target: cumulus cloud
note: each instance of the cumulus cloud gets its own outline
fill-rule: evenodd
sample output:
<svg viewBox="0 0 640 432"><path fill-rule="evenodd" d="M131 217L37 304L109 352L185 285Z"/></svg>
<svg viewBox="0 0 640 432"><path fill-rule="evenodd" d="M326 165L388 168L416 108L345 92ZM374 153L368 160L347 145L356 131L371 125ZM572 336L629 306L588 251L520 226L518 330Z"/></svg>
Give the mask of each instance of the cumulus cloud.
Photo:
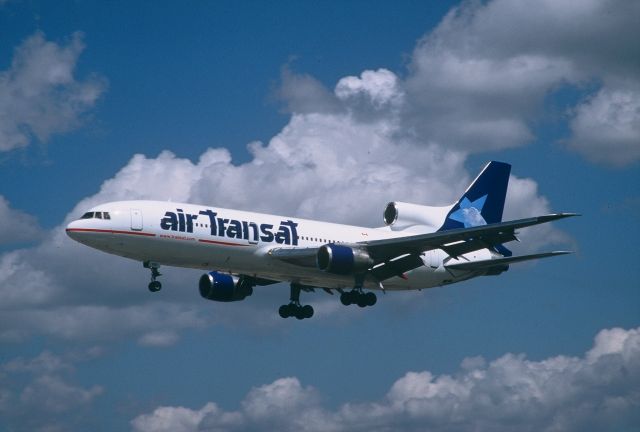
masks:
<svg viewBox="0 0 640 432"><path fill-rule="evenodd" d="M4 196L0 195L0 245L5 244L38 240L43 234L42 230L36 218L22 211L11 208L10 204ZM21 229L16 229L17 225Z"/></svg>
<svg viewBox="0 0 640 432"><path fill-rule="evenodd" d="M568 143L570 147L578 151L594 162L617 166L624 166L635 162L640 159L640 86L634 89L630 88L615 89L605 87L579 104L570 123L573 134Z"/></svg>
<svg viewBox="0 0 640 432"><path fill-rule="evenodd" d="M418 44L412 56L409 74L404 83L407 99L405 118L408 126L424 139L469 152L474 152L518 146L530 142L534 136L533 124L539 119L544 101L559 88L568 85L580 87L596 79L604 85L600 94L588 96L577 109L572 126L575 136L570 143L593 161L621 165L601 156L613 149L621 151L625 160L637 160L638 142L627 137L637 126L637 108L640 65L635 54L635 42L640 36L640 31L631 18L640 14L638 3L613 0L576 2L566 1L549 1L535 2L495 0L490 2L465 2L450 11L434 31L426 35ZM601 128L596 137L585 139L585 135L596 128Z"/></svg>
<svg viewBox="0 0 640 432"><path fill-rule="evenodd" d="M46 40L43 32L36 32L16 48L11 65L7 70L0 72L0 152L27 146L36 138L41 142L46 142L52 134L66 132L76 128L82 121L82 116L93 106L105 88L105 80L94 75L80 81L74 77L74 71L79 56L84 48L81 33L74 33L65 44L61 45Z"/></svg>
<svg viewBox="0 0 640 432"><path fill-rule="evenodd" d="M133 419L131 423L135 431L230 431L271 429L312 431L401 430L486 431L572 431L625 430L633 428L640 420L640 330L613 328L601 331L596 337L593 347L582 357L557 356L538 361L528 360L525 355L506 354L490 363L479 357L465 359L456 373L451 375L435 375L428 371L409 372L395 382L382 400L369 402L348 402L334 410L325 408L317 390L311 386L304 387L296 377L283 378L251 390L236 411L224 411L211 401L199 410L180 407L161 407Z"/></svg>
<svg viewBox="0 0 640 432"><path fill-rule="evenodd" d="M11 430L23 429L36 430L68 430L86 423L86 415L92 404L104 391L103 387L96 385L86 388L75 384L73 377L77 363L87 361L100 355L100 349L90 349L84 352L70 352L62 356L46 351L33 358L15 358L0 365L0 409L1 425Z"/></svg>
<svg viewBox="0 0 640 432"><path fill-rule="evenodd" d="M467 154L522 146L535 140L536 127L544 118L544 108L560 88L571 87L584 96L569 112L570 130L569 145L593 162L616 166L626 165L639 160L638 121L640 63L637 59L635 43L640 37L640 30L632 19L640 13L638 4L621 0L596 0L577 3L569 1L549 1L535 2L496 0L489 2L467 1L452 9L435 29L420 40L413 51L407 75L403 78L385 69L363 71L360 75L341 78L332 93L310 75L296 75L286 68L280 93L291 112L299 114L346 112L363 123L382 119L395 124L396 139L408 139L420 145L432 145ZM593 94L585 89L600 87Z"/></svg>
<svg viewBox="0 0 640 432"><path fill-rule="evenodd" d="M281 83L277 90L276 95L286 103L288 112L293 113L322 112L332 112L340 110L341 108L335 96L330 92L316 79L310 75L293 73L287 64L282 70L281 77Z"/></svg>

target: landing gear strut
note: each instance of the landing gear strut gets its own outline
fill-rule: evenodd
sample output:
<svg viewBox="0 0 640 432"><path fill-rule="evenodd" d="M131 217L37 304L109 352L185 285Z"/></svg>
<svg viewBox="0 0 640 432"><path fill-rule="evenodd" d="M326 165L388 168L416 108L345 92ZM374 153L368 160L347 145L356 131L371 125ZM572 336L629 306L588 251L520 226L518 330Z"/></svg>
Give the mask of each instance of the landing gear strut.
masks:
<svg viewBox="0 0 640 432"><path fill-rule="evenodd" d="M342 292L340 298L342 304L346 306L353 304L356 304L360 307L372 306L376 304L377 300L375 293L371 292L364 293L361 288L357 288L346 292Z"/></svg>
<svg viewBox="0 0 640 432"><path fill-rule="evenodd" d="M293 316L300 320L307 318L311 318L314 313L313 307L309 305L302 306L299 301L301 286L292 282L291 286L290 303L287 305L282 305L279 309L279 315L283 318L287 318Z"/></svg>
<svg viewBox="0 0 640 432"><path fill-rule="evenodd" d="M143 262L143 266L151 270L151 281L148 285L148 289L152 292L156 292L160 290L162 286L160 282L156 280L162 274L158 271L160 264L148 261Z"/></svg>

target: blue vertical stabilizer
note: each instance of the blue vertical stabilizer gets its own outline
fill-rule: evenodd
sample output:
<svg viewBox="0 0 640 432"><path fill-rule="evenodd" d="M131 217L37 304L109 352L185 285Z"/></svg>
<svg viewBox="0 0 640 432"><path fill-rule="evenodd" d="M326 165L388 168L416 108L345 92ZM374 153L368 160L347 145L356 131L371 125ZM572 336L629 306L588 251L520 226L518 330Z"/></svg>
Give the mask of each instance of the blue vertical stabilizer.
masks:
<svg viewBox="0 0 640 432"><path fill-rule="evenodd" d="M465 192L457 203L452 207L439 231L471 227L501 222L510 173L511 165L504 162L490 161Z"/></svg>

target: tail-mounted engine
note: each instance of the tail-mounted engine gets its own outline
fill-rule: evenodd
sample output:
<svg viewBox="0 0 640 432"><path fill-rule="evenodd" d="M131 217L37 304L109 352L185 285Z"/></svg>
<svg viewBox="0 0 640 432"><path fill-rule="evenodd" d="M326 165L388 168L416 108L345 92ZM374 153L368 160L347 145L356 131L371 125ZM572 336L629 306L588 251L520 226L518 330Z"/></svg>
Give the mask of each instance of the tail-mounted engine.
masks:
<svg viewBox="0 0 640 432"><path fill-rule="evenodd" d="M397 231L404 230L411 227L418 227L432 231L438 229L443 223L451 206L440 207L424 206L415 204L400 202L389 202L386 206L383 215L383 220L386 226L389 226L392 230Z"/></svg>
<svg viewBox="0 0 640 432"><path fill-rule="evenodd" d="M254 284L251 278L240 277L236 277L229 274L216 272L215 271L202 275L199 281L199 290L202 297L210 300L224 302L230 302L243 300L252 294Z"/></svg>
<svg viewBox="0 0 640 432"><path fill-rule="evenodd" d="M331 244L327 244L320 247L317 253L316 260L318 268L329 273L340 274L351 274L365 271L373 264L373 260L369 255L366 250L341 245Z"/></svg>

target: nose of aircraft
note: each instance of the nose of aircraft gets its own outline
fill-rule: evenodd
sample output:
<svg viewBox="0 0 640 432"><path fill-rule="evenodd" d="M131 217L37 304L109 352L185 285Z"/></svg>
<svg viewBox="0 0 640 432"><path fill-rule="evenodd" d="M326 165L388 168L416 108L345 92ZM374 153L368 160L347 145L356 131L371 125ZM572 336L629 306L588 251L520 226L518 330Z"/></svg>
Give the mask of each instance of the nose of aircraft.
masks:
<svg viewBox="0 0 640 432"><path fill-rule="evenodd" d="M82 223L80 220L76 220L69 223L66 228L66 234L72 239L76 241L80 241L80 237L81 238L84 231L82 227Z"/></svg>

